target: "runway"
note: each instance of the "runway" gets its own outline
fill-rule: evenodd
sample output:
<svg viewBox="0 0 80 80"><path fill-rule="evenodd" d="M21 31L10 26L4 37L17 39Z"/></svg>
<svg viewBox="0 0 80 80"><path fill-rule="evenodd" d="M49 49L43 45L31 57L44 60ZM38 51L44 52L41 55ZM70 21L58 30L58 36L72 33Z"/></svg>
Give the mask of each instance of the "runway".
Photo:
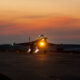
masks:
<svg viewBox="0 0 80 80"><path fill-rule="evenodd" d="M28 54L22 54L24 53L19 54L13 53L0 53L0 73L8 77L12 80L80 80L80 54L74 54L60 53L44 54L39 55L37 54L33 55L32 53L32 55Z"/></svg>

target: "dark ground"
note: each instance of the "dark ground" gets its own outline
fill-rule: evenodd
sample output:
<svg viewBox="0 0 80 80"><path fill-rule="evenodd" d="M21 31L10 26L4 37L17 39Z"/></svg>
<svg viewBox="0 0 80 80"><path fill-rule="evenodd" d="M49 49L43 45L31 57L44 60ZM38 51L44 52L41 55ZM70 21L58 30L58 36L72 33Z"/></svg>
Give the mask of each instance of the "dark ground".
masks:
<svg viewBox="0 0 80 80"><path fill-rule="evenodd" d="M78 54L73 54L61 53L63 54L59 53L53 53L49 55L48 54L34 55L19 54L13 53L0 53L0 78L4 77L5 76L6 76L5 79L5 80L9 80L6 78L7 77L11 79L12 80L80 80L80 55ZM0 80L2 80L1 78Z"/></svg>

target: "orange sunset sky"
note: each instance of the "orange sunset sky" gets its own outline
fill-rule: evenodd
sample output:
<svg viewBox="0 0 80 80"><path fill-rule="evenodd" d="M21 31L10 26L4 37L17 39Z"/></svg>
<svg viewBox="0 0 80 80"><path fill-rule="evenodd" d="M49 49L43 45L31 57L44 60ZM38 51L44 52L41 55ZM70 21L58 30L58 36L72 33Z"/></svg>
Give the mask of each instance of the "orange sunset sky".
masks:
<svg viewBox="0 0 80 80"><path fill-rule="evenodd" d="M49 42L58 43L80 44L80 0L0 0L0 44L7 43L17 42L15 43L23 42L27 42L28 40L29 35L31 36L31 40L35 40L39 34L45 34L48 38L48 40Z"/></svg>

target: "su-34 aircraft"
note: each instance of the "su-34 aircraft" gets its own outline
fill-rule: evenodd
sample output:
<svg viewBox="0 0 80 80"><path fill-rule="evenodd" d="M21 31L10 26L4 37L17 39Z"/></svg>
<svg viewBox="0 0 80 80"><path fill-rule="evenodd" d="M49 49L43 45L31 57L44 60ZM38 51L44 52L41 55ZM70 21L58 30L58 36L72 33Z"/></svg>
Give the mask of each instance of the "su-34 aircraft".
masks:
<svg viewBox="0 0 80 80"><path fill-rule="evenodd" d="M28 53L35 53L42 52L46 53L48 43L47 42L47 37L43 35L39 35L38 39L32 42L30 42L30 37L29 40L29 48L27 52Z"/></svg>

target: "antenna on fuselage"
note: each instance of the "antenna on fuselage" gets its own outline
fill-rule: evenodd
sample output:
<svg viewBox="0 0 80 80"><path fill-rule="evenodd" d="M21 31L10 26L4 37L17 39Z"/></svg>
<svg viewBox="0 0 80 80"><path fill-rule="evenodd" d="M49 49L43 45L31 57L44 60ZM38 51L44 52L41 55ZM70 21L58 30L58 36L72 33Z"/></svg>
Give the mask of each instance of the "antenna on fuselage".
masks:
<svg viewBox="0 0 80 80"><path fill-rule="evenodd" d="M29 38L29 48L27 52L30 53L31 52L30 43L30 35Z"/></svg>

